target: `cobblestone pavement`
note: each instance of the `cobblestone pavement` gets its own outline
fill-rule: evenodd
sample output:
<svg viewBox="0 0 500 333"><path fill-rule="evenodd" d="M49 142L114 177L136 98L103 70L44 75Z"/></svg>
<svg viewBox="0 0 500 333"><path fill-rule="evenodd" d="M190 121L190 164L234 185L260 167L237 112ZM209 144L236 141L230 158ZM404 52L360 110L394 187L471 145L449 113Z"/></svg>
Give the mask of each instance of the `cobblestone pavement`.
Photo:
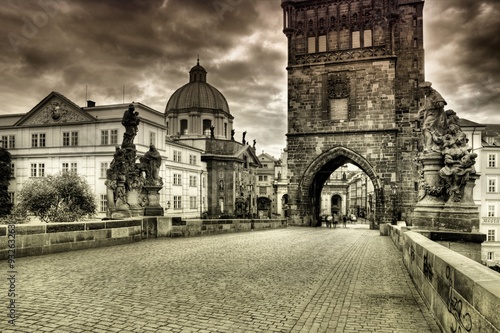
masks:
<svg viewBox="0 0 500 333"><path fill-rule="evenodd" d="M437 325L423 304L404 267L399 253L389 238L358 224L335 229L290 227L285 229L218 235L194 238L162 238L126 245L17 259L17 322L14 330L3 320L0 324L3 332L289 332L439 332ZM2 287L2 295L6 295L6 288Z"/></svg>

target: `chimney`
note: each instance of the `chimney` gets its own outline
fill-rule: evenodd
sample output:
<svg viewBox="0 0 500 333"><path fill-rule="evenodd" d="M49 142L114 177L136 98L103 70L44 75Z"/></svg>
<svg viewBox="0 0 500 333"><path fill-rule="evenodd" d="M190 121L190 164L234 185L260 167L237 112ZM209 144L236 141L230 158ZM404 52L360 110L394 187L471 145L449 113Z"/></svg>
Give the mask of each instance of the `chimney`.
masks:
<svg viewBox="0 0 500 333"><path fill-rule="evenodd" d="M87 100L87 107L95 107L96 103L96 102L91 100Z"/></svg>

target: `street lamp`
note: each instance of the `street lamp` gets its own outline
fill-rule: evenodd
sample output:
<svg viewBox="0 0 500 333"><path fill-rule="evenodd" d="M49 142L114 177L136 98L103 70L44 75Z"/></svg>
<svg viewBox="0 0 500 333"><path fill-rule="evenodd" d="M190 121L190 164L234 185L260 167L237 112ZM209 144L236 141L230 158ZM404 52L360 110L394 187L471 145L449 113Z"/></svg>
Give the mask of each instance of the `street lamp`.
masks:
<svg viewBox="0 0 500 333"><path fill-rule="evenodd" d="M392 214L393 212L392 223L390 224L396 225L398 219L396 210L397 196L398 186L396 185L394 185L390 188L392 188L392 192L393 210Z"/></svg>
<svg viewBox="0 0 500 333"><path fill-rule="evenodd" d="M251 219L252 217L252 198L253 184L249 183L247 186L248 191L249 195L249 213Z"/></svg>

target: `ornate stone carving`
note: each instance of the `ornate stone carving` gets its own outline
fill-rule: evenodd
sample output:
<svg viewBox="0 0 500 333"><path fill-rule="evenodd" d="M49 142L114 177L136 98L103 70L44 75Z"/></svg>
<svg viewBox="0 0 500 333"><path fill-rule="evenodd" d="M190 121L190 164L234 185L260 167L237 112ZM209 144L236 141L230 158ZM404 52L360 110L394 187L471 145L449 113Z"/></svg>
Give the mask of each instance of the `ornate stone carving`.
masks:
<svg viewBox="0 0 500 333"><path fill-rule="evenodd" d="M328 78L328 99L335 99L348 98L350 95L350 80L345 73L339 73L335 74L330 74Z"/></svg>
<svg viewBox="0 0 500 333"><path fill-rule="evenodd" d="M138 113L134 111L134 106L131 104L124 114L122 123L126 130L121 147L117 147L113 159L107 172L107 179L106 181L109 213L108 216L114 218L122 218L141 215L163 215L163 210L159 204L159 196L158 192L162 188L163 182L159 174L159 169L161 165L161 156L153 144L144 156L140 158L140 163L136 163L137 153L135 146L133 142L138 130L137 126L139 122Z"/></svg>
<svg viewBox="0 0 500 333"><path fill-rule="evenodd" d="M444 110L445 101L439 93L431 88L431 82L426 82L421 86L426 98L425 103L419 113L423 119L422 138L424 145L424 150L416 159L420 172L420 195L415 211L416 224L425 225L431 223L431 227L438 228L442 227L469 231L478 224L477 209L472 196L472 190L474 186L474 182L477 177L474 166L476 155L468 145L466 136L458 124L459 119L453 110Z"/></svg>
<svg viewBox="0 0 500 333"><path fill-rule="evenodd" d="M77 111L70 109L66 103L56 99L54 99L30 118L24 123L27 125L54 124L59 123L76 122L87 121L88 119Z"/></svg>
<svg viewBox="0 0 500 333"><path fill-rule="evenodd" d="M311 54L296 54L293 59L289 59L291 65L298 65L314 63L332 62L354 60L360 59L364 59L376 57L380 57L390 55L390 51L384 46L373 46L375 47L363 48L354 50L336 51L328 52L319 54L315 53Z"/></svg>

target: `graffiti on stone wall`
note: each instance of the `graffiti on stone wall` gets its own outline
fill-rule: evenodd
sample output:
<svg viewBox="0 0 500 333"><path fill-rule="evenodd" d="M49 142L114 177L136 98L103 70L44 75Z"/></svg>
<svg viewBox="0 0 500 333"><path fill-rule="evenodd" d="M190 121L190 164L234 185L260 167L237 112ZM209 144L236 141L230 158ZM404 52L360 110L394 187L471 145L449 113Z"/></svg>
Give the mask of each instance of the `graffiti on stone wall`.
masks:
<svg viewBox="0 0 500 333"><path fill-rule="evenodd" d="M424 257L423 268L423 272L425 276L428 280L432 281L434 273L432 268L432 264L427 254L425 254Z"/></svg>
<svg viewBox="0 0 500 333"><path fill-rule="evenodd" d="M447 265L446 270L446 278L448 282L448 298L447 302L448 306L448 311L454 318L450 327L450 332L457 333L470 332L473 328L471 315L467 312L463 312L463 305L462 300L454 295L453 284L453 280L451 274L451 267Z"/></svg>
<svg viewBox="0 0 500 333"><path fill-rule="evenodd" d="M416 261L415 260L415 252L414 247L410 245L409 248L409 255L412 262Z"/></svg>

